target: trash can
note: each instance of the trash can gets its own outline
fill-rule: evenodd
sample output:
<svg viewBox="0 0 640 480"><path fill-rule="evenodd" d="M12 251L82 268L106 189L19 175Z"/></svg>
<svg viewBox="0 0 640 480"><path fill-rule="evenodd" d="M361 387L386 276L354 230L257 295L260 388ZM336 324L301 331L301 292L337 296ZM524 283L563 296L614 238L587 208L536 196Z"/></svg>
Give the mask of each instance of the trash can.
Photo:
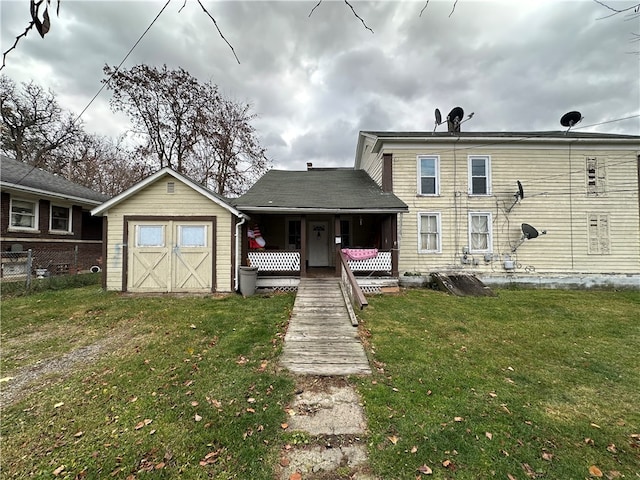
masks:
<svg viewBox="0 0 640 480"><path fill-rule="evenodd" d="M239 279L239 285L240 291L243 296L250 296L254 294L256 289L258 267L240 266Z"/></svg>

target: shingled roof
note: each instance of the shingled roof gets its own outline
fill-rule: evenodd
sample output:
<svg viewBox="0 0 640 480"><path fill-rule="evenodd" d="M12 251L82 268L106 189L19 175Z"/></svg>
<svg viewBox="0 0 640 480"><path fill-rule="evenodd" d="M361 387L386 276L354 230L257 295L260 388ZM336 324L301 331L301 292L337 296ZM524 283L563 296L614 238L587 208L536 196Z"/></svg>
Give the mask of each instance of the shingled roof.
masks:
<svg viewBox="0 0 640 480"><path fill-rule="evenodd" d="M2 188L25 192L44 197L52 197L70 200L82 205L94 206L106 201L109 197L59 176L5 156L0 156L0 184Z"/></svg>
<svg viewBox="0 0 640 480"><path fill-rule="evenodd" d="M277 213L298 212L339 212L344 213L403 212L408 210L408 206L392 193L385 193L363 170L345 169L312 169L305 171L271 170L263 176L243 195L230 201L241 211L260 211Z"/></svg>

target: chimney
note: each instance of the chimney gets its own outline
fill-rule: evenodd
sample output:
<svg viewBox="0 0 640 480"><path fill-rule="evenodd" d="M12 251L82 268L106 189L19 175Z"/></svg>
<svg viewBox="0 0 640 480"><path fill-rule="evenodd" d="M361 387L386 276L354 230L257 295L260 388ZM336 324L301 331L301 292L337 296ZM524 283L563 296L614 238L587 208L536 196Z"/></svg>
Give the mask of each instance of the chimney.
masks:
<svg viewBox="0 0 640 480"><path fill-rule="evenodd" d="M393 182L392 159L392 154L388 153L383 153L382 186L383 192L393 192Z"/></svg>
<svg viewBox="0 0 640 480"><path fill-rule="evenodd" d="M313 164L311 162L307 162L307 171L312 170L313 168Z"/></svg>

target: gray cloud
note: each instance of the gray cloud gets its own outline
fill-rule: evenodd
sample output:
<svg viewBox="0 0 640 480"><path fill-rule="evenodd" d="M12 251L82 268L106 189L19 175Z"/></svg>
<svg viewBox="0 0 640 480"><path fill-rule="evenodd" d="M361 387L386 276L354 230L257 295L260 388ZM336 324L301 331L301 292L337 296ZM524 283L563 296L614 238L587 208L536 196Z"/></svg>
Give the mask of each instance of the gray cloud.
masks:
<svg viewBox="0 0 640 480"><path fill-rule="evenodd" d="M353 2L355 9L375 33L368 32L342 1L325 1L308 17L316 1L204 2L240 58L240 65L196 2L172 2L126 61L125 68L141 63L184 68L202 81L213 81L225 95L251 104L258 115L255 125L278 168L303 168L308 160L317 166L352 165L358 130L432 130L434 109L438 106L444 115L456 104L477 115L464 126L468 131L559 129L559 117L568 110L579 109L585 117L584 126L640 113L640 63L629 41L634 26L618 17L598 21L609 12L592 1L564 1L558 2L460 1L452 15L453 0L431 1L421 17L422 2ZM33 32L9 55L3 72L16 81L32 80L56 92L63 107L79 112L100 88L103 64L117 65L165 3L154 1L109 1L63 0L59 17L52 20L52 30L43 41ZM109 92L103 92L83 117L87 130L112 136L126 128L126 122L108 110ZM10 45L28 22L28 2L0 2L2 46ZM640 119L593 127L588 130L638 134Z"/></svg>

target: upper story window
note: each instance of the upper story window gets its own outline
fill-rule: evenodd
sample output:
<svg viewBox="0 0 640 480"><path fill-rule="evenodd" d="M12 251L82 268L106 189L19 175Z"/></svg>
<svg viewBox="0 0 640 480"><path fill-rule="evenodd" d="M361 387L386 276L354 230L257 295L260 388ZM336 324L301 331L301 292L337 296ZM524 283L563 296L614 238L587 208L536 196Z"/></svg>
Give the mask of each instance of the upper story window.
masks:
<svg viewBox="0 0 640 480"><path fill-rule="evenodd" d="M439 195L439 156L418 156L418 191L419 195Z"/></svg>
<svg viewBox="0 0 640 480"><path fill-rule="evenodd" d="M492 220L491 213L476 212L474 213L469 213L469 244L471 253L487 253L492 251Z"/></svg>
<svg viewBox="0 0 640 480"><path fill-rule="evenodd" d="M440 213L424 212L418 213L418 253L441 253L441 226Z"/></svg>
<svg viewBox="0 0 640 480"><path fill-rule="evenodd" d="M11 198L10 215L10 228L29 229L35 230L37 228L38 212L37 205L39 204L35 201L33 201Z"/></svg>
<svg viewBox="0 0 640 480"><path fill-rule="evenodd" d="M491 194L490 171L490 156L469 156L468 159L469 184L468 191L469 195L487 195Z"/></svg>
<svg viewBox="0 0 640 480"><path fill-rule="evenodd" d="M586 190L588 196L598 196L606 194L606 172L604 163L604 159L595 157L586 157Z"/></svg>
<svg viewBox="0 0 640 480"><path fill-rule="evenodd" d="M52 231L67 232L71 232L71 208L52 204L50 210L50 222L49 229Z"/></svg>

